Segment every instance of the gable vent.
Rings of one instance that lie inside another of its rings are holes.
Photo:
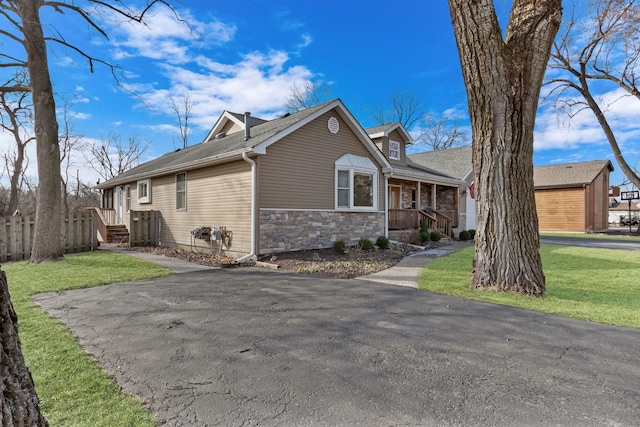
[[[331,133],[336,134],[339,130],[339,124],[338,120],[334,117],[330,117],[328,121],[328,128]]]

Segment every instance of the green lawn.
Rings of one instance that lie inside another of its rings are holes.
[[[155,264],[125,255],[103,251],[66,256],[63,260],[36,265],[19,262],[7,263],[2,266],[7,275],[12,301],[19,320],[19,333],[26,362],[33,376],[44,414],[51,426],[156,426],[154,419],[134,397],[121,393],[118,387],[83,350],[69,331],[59,322],[49,316],[31,300],[31,296],[40,293],[92,287],[106,284],[168,275],[171,271]]]
[[[553,232],[547,231],[545,232],[540,232],[540,237],[567,237],[574,238],[595,239],[618,240],[628,240],[633,239],[640,240],[640,234],[634,233],[630,235],[628,234],[616,234],[594,233],[589,234],[582,232]],[[634,232],[637,228],[634,225]]]
[[[640,286],[637,281],[640,276],[640,251],[599,249],[543,244],[541,250],[544,271],[547,283],[547,296],[543,298],[533,298],[512,294],[478,291],[469,291],[468,286],[471,275],[471,264],[475,248],[471,247],[430,262],[422,271],[419,278],[419,289],[469,298],[597,322],[636,328],[640,328]]]

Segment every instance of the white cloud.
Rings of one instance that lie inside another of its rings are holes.
[[[169,82],[167,88],[158,88],[149,84],[134,85],[129,88],[141,95],[150,110],[173,117],[174,113],[169,99],[173,96],[181,96],[188,92],[192,106],[192,123],[202,129],[209,129],[223,110],[242,111],[251,111],[254,115],[269,118],[281,114],[289,96],[292,82],[297,81],[309,81],[313,76],[310,70],[303,66],[285,66],[289,58],[286,52],[273,50],[267,53],[253,52],[243,55],[241,60],[234,64],[224,64],[202,57],[196,59],[203,69],[197,71],[170,64],[161,65]]]
[[[606,137],[593,112],[589,109],[576,110],[571,118],[568,114],[553,109],[549,106],[542,109],[537,116],[534,148],[538,150],[557,149],[557,148],[572,149],[609,145]],[[637,123],[640,116],[640,99],[628,96],[621,88],[599,96],[598,101],[625,155],[625,149],[631,150],[638,146],[637,139],[640,134],[640,128]]]
[[[147,16],[144,24],[134,22],[118,23],[111,28],[114,35],[112,44],[115,49],[113,55],[115,60],[133,57],[144,57],[156,60],[160,60],[175,64],[183,64],[190,61],[189,46],[215,46],[224,44],[233,39],[237,27],[233,24],[226,24],[216,20],[209,22],[204,22],[197,19],[187,10],[179,12],[180,21],[169,8],[159,7]]]

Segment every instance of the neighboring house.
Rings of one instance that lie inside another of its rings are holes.
[[[408,158],[415,163],[458,179],[462,181],[459,193],[458,203],[459,209],[459,218],[457,226],[458,230],[471,230],[476,228],[475,215],[475,202],[473,188],[474,177],[472,163],[472,149],[470,145],[461,147],[417,153],[408,155]]]
[[[576,231],[589,232],[608,229],[608,198],[609,176],[614,167],[609,160],[594,161],[534,167],[534,184],[539,227],[540,231]],[[451,175],[464,181],[466,188],[460,198],[460,213],[462,228],[470,229],[475,228],[475,202],[473,198],[473,186],[472,151],[471,146],[411,154],[408,157],[415,162],[435,170],[446,171]]]
[[[415,197],[423,207],[436,206],[439,193],[446,193],[436,186],[450,183],[452,190],[460,183],[453,178],[441,177],[419,167],[413,168],[404,162],[405,145],[411,140],[402,126],[389,125],[390,132],[375,132],[377,146],[339,99],[268,121],[225,111],[202,143],[167,154],[138,166],[96,186],[103,191],[103,207],[115,210],[115,222],[129,224],[129,211],[151,210],[160,211],[160,245],[213,250],[222,249],[227,256],[239,256],[241,260],[277,252],[331,247],[337,239],[354,246],[361,238],[373,239],[387,234],[390,223],[387,192],[387,181],[426,184],[417,188]],[[194,238],[194,231],[206,227],[224,227],[231,239],[211,242]],[[385,155],[385,142],[392,141],[394,166]],[[417,216],[432,219],[435,228],[437,214],[423,213]],[[436,179],[438,183],[427,184],[430,178]]]
[[[636,200],[629,201],[627,200],[622,200],[619,195],[615,197],[609,197],[609,211],[608,222],[611,224],[620,224],[622,218],[640,218],[640,201]]]

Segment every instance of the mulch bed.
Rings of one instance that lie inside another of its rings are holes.
[[[280,271],[286,272],[307,274],[320,277],[351,278],[362,276],[384,270],[394,265],[407,256],[419,250],[417,247],[403,244],[394,244],[384,251],[376,248],[370,251],[364,251],[357,248],[348,248],[346,254],[339,254],[331,249],[308,250],[291,252],[285,252],[263,257],[259,261],[274,265]],[[236,261],[232,258],[224,257],[220,258],[216,255],[199,252],[191,252],[175,248],[157,247],[134,247],[129,250],[148,252],[208,266],[234,266]],[[441,247],[442,243],[431,242],[428,248]]]

